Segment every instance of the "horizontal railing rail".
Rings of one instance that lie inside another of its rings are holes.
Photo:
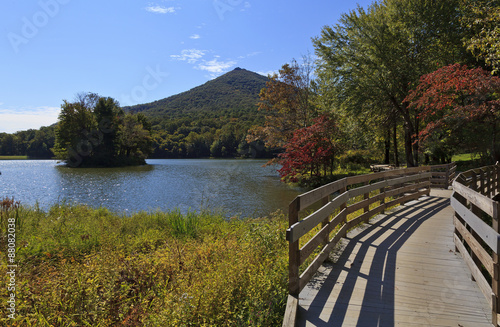
[[[391,207],[416,199],[424,195],[429,195],[433,173],[430,166],[412,168],[392,170],[376,173],[345,178],[323,186],[298,196],[292,201],[289,207],[289,225],[286,236],[289,243],[289,296],[283,326],[295,326],[299,294],[329,255],[331,251],[349,230]],[[320,229],[301,246],[301,240],[319,225]],[[301,213],[315,206],[320,207],[299,221]],[[307,265],[300,274],[301,267]]]
[[[455,251],[460,252],[470,271],[473,278],[491,306],[492,310],[492,324],[498,327],[500,307],[499,298],[500,293],[499,272],[499,260],[498,256],[500,243],[499,224],[499,213],[500,207],[496,197],[500,191],[500,166],[496,165],[470,170],[458,175],[452,185],[454,190],[451,200],[451,205],[455,211],[454,220],[455,229],[454,233]]]

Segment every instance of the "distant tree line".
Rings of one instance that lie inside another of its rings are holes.
[[[51,149],[53,149],[55,142],[55,126],[51,126],[49,127],[43,127],[38,130],[32,129],[26,131],[22,131],[11,134],[5,133],[0,133],[0,155],[19,156],[27,156],[33,158],[37,158],[41,159],[52,158],[54,155]]]
[[[138,143],[140,153],[136,151],[141,162],[147,156],[151,158],[232,158],[236,157],[247,158],[271,158],[278,149],[265,147],[263,141],[246,141],[247,132],[250,127],[263,122],[263,116],[255,110],[222,110],[215,112],[201,112],[187,114],[183,117],[171,118],[167,115],[163,116],[147,117],[143,114],[127,114],[113,99],[100,97],[93,94],[80,94],[74,102],[64,101],[59,122],[53,126],[10,134],[4,133],[0,134],[0,155],[26,155],[31,158],[58,158],[70,160],[75,164],[82,160],[82,165],[106,165],[101,155],[111,149],[109,144],[114,143],[113,152],[118,151],[113,161],[123,156],[134,152],[129,145],[135,141],[124,142],[140,134],[137,130],[127,134],[123,126],[127,125],[133,128],[140,124],[149,132],[150,141],[148,137],[149,148]],[[118,127],[116,117],[120,117],[122,127],[108,133],[106,124],[113,122]],[[110,115],[114,112],[115,122]],[[55,142],[57,134],[59,141]]]
[[[200,119],[186,118],[171,120],[165,120],[153,127],[153,146],[154,150],[151,156],[153,158],[205,158],[212,157],[216,158],[249,157],[256,158],[269,157],[273,154],[270,150],[264,147],[264,143],[259,141],[252,142],[247,142],[246,138],[247,132],[251,125],[248,120],[244,119],[224,117],[217,118],[204,118]]]

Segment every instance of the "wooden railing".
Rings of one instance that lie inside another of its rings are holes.
[[[500,169],[498,165],[475,169],[459,174],[453,183],[453,194],[451,198],[451,205],[455,211],[454,222],[455,227],[454,238],[456,250],[461,253],[471,272],[472,276],[490,304],[492,309],[492,324],[498,327],[500,307],[499,297],[500,293],[500,283],[499,279],[500,270],[498,253],[500,244],[499,223],[500,207],[496,197],[500,191]]]
[[[431,179],[433,175],[430,166],[392,170],[383,172],[345,178],[313,190],[298,196],[292,201],[289,207],[289,227],[287,231],[287,239],[289,243],[289,296],[283,326],[295,326],[296,315],[298,306],[298,295],[315,273],[341,238],[345,237],[348,231],[361,223],[382,212],[387,208],[430,194]],[[300,239],[321,224],[321,229],[300,248]],[[320,208],[299,221],[299,214],[319,203]],[[311,262],[299,276],[300,268],[308,261]],[[319,253],[311,261],[310,256],[320,248]],[[359,216],[353,218],[350,214],[361,211]]]
[[[448,188],[451,184],[455,177],[456,173],[456,163],[453,162],[448,164],[431,166],[432,177],[431,179],[432,187]]]

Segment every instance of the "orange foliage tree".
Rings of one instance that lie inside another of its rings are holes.
[[[291,138],[296,130],[306,127],[310,125],[314,114],[314,109],[311,104],[310,97],[311,93],[310,86],[310,76],[312,72],[312,65],[306,57],[303,64],[298,64],[295,60],[290,64],[283,65],[279,72],[272,75],[260,93],[259,111],[263,111],[266,113],[264,126],[256,126],[250,129],[246,139],[248,143],[254,142],[258,140],[263,141],[266,147],[273,149],[283,149]]]

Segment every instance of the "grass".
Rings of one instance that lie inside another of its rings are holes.
[[[348,165],[345,168],[339,167],[332,172],[327,172],[326,174],[319,176],[311,176],[309,171],[304,174],[297,173],[294,177],[299,181],[294,183],[290,182],[286,179],[282,179],[289,185],[293,187],[304,187],[312,189],[343,178],[345,177],[361,175],[367,174],[371,173],[371,169],[358,164],[354,164]]]
[[[474,155],[469,153],[470,154],[461,154],[455,155],[452,157],[452,161],[454,162],[463,161],[470,161],[475,159]]]
[[[178,211],[164,212],[141,212],[131,216],[120,216],[103,208],[95,209],[84,206],[61,204],[53,206],[47,213],[36,208],[24,207],[1,210],[2,224],[0,246],[3,256],[7,248],[5,234],[6,218],[17,216],[16,230],[17,298],[17,318],[13,322],[4,315],[0,317],[0,325],[25,326],[280,326],[286,304],[288,255],[285,234],[288,222],[280,212],[261,219],[225,218],[221,215],[206,212],[182,214]],[[0,311],[6,312],[7,287],[1,287]],[[7,268],[2,259],[0,275],[6,276]]]
[[[495,162],[491,162],[491,158],[487,156],[482,156],[479,154],[474,154],[471,153],[467,154],[461,154],[452,156],[452,161],[456,162],[457,166],[457,172],[461,172],[493,164]]]
[[[28,158],[28,156],[0,156],[0,160],[27,160]]]

